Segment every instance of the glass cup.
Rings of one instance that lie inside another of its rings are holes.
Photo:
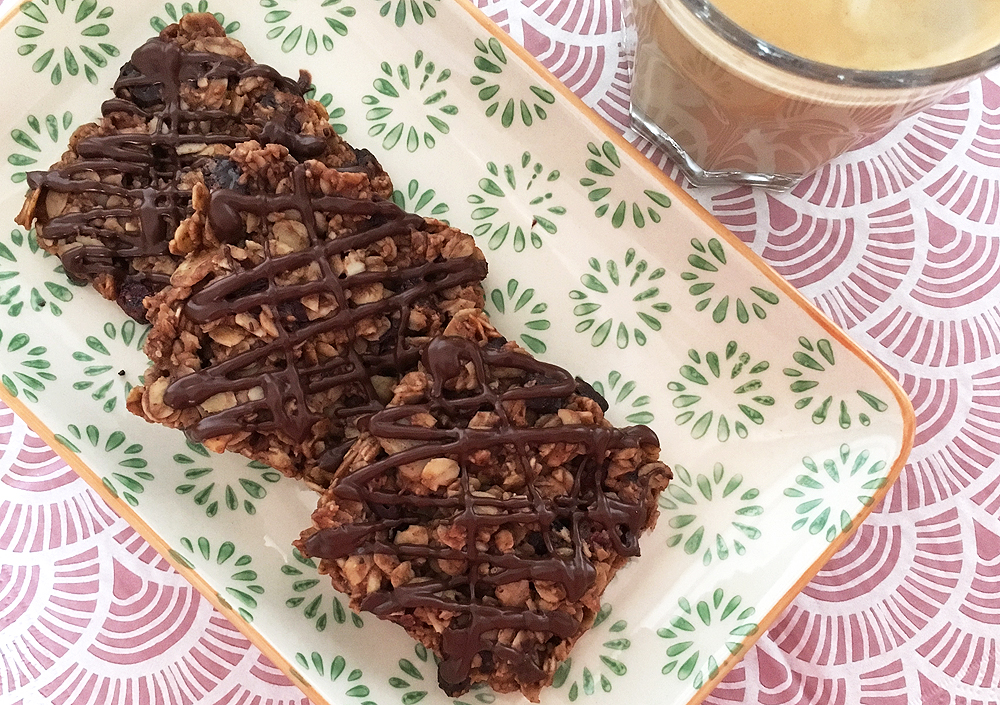
[[[828,161],[846,151],[878,139],[904,119],[938,101],[989,68],[1000,64],[1000,46],[964,59],[932,68],[888,71],[847,69],[804,59],[758,39],[726,17],[707,0],[624,0],[627,54],[633,54],[631,117],[634,129],[669,153],[694,184],[740,183],[787,190]]]

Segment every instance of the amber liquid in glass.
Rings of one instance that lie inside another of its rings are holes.
[[[634,117],[663,131],[700,169],[710,172],[740,172],[801,178],[841,153],[877,139],[903,119],[944,97],[956,84],[914,88],[845,86],[806,77],[774,66],[723,39],[678,0],[632,0],[636,44],[632,100]],[[1000,0],[737,0],[719,0],[713,4],[743,28],[785,50],[819,62],[855,69],[896,70],[934,66],[971,56],[1000,43]],[[919,17],[922,7],[933,18],[952,18],[951,24]]]

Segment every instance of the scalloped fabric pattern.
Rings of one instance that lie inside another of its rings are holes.
[[[1000,703],[994,631],[1000,612],[1000,250],[996,228],[1000,206],[1000,73],[994,72],[874,142],[837,160],[787,194],[723,188],[691,190],[696,199],[887,367],[914,401],[918,439],[908,464],[882,504],[709,696],[705,703]],[[0,407],[0,704],[163,702],[308,705],[300,690],[183,579],[6,407]],[[726,250],[705,240],[685,251],[685,289],[669,290],[642,255],[625,247],[580,266],[575,284],[557,299],[508,266],[490,282],[489,303],[525,346],[540,353],[557,344],[556,318],[576,324],[581,345],[624,357],[591,375],[619,416],[732,446],[766,429],[775,396],[801,379],[822,386],[836,367],[815,338],[767,366],[723,335],[689,352],[664,386],[643,385],[627,367],[630,356],[670,321],[671,312],[694,310],[723,326],[757,325],[776,307],[772,293],[725,289]],[[96,331],[59,371],[95,400],[92,420],[54,430],[68,446],[114,459],[104,487],[143,506],[149,486],[161,482],[208,522],[232,521],[232,541],[190,533],[175,548],[175,559],[211,573],[221,598],[248,621],[261,621],[262,593],[282,605],[284,624],[329,639],[329,649],[306,647],[289,655],[295,671],[330,683],[339,703],[400,702],[453,703],[436,693],[432,656],[392,639],[391,673],[376,685],[365,661],[346,661],[332,641],[364,632],[377,644],[387,634],[370,614],[355,619],[303,558],[283,554],[279,572],[237,538],[254,514],[288,489],[264,469],[235,464],[227,482],[203,450],[169,434],[160,448],[139,441],[135,425],[118,431],[109,419],[140,366],[138,334],[117,324]],[[448,193],[428,178],[398,180],[398,201],[446,219],[460,215],[483,227],[479,244],[517,258],[549,245],[565,228],[565,184],[582,188],[606,228],[647,229],[671,207],[663,195],[613,190],[621,162],[613,150],[596,141],[560,173],[538,153],[484,154],[483,173],[460,193]],[[432,102],[420,124],[402,122],[389,156],[408,150],[427,160],[459,119],[443,92],[459,81],[477,86],[482,116],[517,130],[542,130],[555,98],[545,89],[516,93],[503,49],[470,45],[468,66],[451,66],[415,51],[366,75],[372,103],[355,116],[321,85],[317,92],[350,140],[379,148],[397,126],[386,111],[404,96]],[[559,670],[552,700],[612,702],[640,667],[639,650],[655,647],[657,667],[644,680],[657,690],[689,689],[719,666],[715,656],[697,650],[707,635],[737,642],[761,618],[732,590],[712,587],[675,605],[658,633],[640,647],[628,638],[638,620],[611,599],[590,642]],[[629,66],[621,49],[620,0],[478,0],[478,6],[674,180],[682,182],[677,168],[627,128]],[[724,463],[690,463],[664,499],[659,551],[718,566],[755,549],[758,517],[770,511],[755,495],[757,484]],[[440,0],[249,0],[239,16],[223,18],[236,38],[270,47],[288,70],[323,60],[355,35],[359,13],[403,29],[423,28],[438,20]],[[36,0],[14,21],[20,56],[45,83],[64,86],[109,85],[126,48],[115,41],[122,17],[104,0]],[[56,351],[17,334],[11,322],[30,311],[56,322],[80,305],[82,290],[64,287],[53,261],[39,257],[29,233],[8,233],[0,230],[2,269],[15,273],[0,284],[0,349],[13,370],[3,382],[21,398],[47,399]],[[21,184],[23,173],[57,151],[83,114],[40,111],[10,129],[3,178]],[[802,466],[803,481],[788,490],[810,521],[792,532],[840,533],[840,517],[810,502],[811,483],[851,480],[862,449],[845,449]],[[151,4],[148,31],[188,10],[217,11],[212,0]],[[707,401],[723,371],[745,390],[723,404]],[[843,400],[852,424],[881,412],[854,399]],[[543,225],[517,233],[514,222],[523,211]],[[492,694],[475,690],[455,703],[492,703]],[[650,410],[692,411],[683,423]],[[809,417],[824,401],[815,395],[799,412]],[[61,22],[71,29],[72,43],[55,40]],[[831,426],[844,417],[835,409],[822,417]],[[130,360],[126,378],[116,375],[121,359]],[[706,506],[714,511],[712,522],[698,518]]]

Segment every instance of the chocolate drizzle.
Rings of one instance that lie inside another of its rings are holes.
[[[174,409],[191,408],[220,393],[262,387],[262,397],[204,417],[187,430],[190,437],[199,441],[244,430],[281,433],[294,442],[304,441],[321,415],[308,408],[309,396],[337,387],[348,387],[360,398],[338,412],[341,422],[382,408],[370,375],[386,372],[398,373],[415,364],[419,351],[408,346],[405,335],[412,305],[418,300],[445,289],[481,280],[486,274],[486,262],[470,257],[426,261],[399,268],[340,275],[334,272],[329,258],[355,250],[362,250],[384,238],[410,237],[411,231],[425,228],[424,218],[406,213],[390,201],[356,199],[339,196],[310,196],[306,165],[297,165],[292,172],[290,194],[244,194],[221,189],[212,193],[208,213],[213,234],[220,242],[234,242],[246,237],[243,214],[257,215],[263,223],[269,214],[295,212],[308,230],[309,248],[279,256],[271,255],[271,242],[264,243],[265,261],[246,269],[234,262],[235,273],[215,279],[189,297],[182,314],[194,323],[203,324],[243,312],[258,312],[265,307],[276,313],[310,295],[330,295],[335,304],[330,314],[319,319],[291,324],[283,316],[275,315],[278,337],[169,383],[163,400]],[[397,317],[396,337],[388,350],[371,353],[357,353],[354,343],[358,321],[379,316]],[[349,338],[340,357],[313,365],[302,364],[300,346],[322,334],[339,331]],[[322,239],[316,224],[316,214],[366,217],[359,231],[329,240]],[[389,296],[360,306],[351,302],[351,292],[380,282]],[[315,263],[321,272],[316,280],[296,284],[278,283],[278,277]],[[336,466],[345,449],[332,447],[320,466]]]
[[[644,426],[621,429],[586,424],[543,427],[516,426],[508,411],[512,401],[564,400],[576,391],[577,382],[567,371],[513,351],[484,349],[462,338],[434,338],[423,350],[423,364],[432,381],[425,403],[386,408],[370,417],[367,430],[377,438],[415,442],[412,446],[346,474],[333,484],[331,492],[338,503],[361,502],[368,520],[320,530],[304,541],[306,554],[332,560],[353,555],[390,554],[402,561],[421,558],[466,561],[464,574],[439,578],[425,576],[395,588],[375,591],[363,599],[360,607],[382,617],[422,608],[457,614],[443,634],[438,678],[447,691],[458,691],[466,686],[475,656],[483,652],[510,663],[523,683],[534,682],[545,676],[536,654],[498,643],[498,630],[509,629],[542,632],[565,640],[583,627],[572,615],[556,610],[549,612],[484,603],[481,596],[497,586],[526,579],[555,582],[565,589],[568,601],[578,601],[594,584],[596,571],[583,546],[596,533],[601,533],[620,556],[638,556],[638,534],[647,526],[650,510],[641,499],[629,503],[606,489],[608,456],[612,450],[659,444],[654,433]],[[459,461],[461,491],[455,496],[422,496],[391,490],[380,481],[406,464],[443,457]],[[500,499],[473,493],[470,483],[477,471],[469,457],[481,449],[503,454],[507,448],[527,485],[523,496]],[[573,461],[573,488],[566,494],[546,500],[534,485],[538,471],[532,467],[528,449],[554,443],[577,444],[584,450]],[[535,557],[481,551],[471,539],[481,530],[519,524],[541,533]],[[424,522],[429,514],[464,529],[465,550],[394,543],[393,531]],[[499,368],[523,370],[536,384],[502,389],[494,372]],[[465,393],[448,392],[446,384],[464,371],[468,362],[474,366],[478,389]],[[500,420],[493,428],[469,428],[470,419],[481,410],[491,410]],[[556,550],[557,530],[569,529],[573,555],[565,556]],[[404,423],[416,413],[431,413],[439,422],[432,429]]]
[[[71,194],[93,194],[94,207],[84,212],[48,215],[39,228],[39,237],[52,244],[61,243],[60,257],[69,276],[78,281],[89,281],[100,275],[111,275],[119,286],[127,280],[154,292],[169,283],[167,276],[132,268],[129,263],[136,258],[168,255],[168,244],[180,222],[191,213],[191,191],[181,188],[180,176],[206,158],[186,153],[185,145],[234,145],[251,139],[282,144],[298,159],[321,156],[327,144],[321,138],[297,133],[294,117],[275,108],[271,119],[238,116],[221,109],[187,108],[181,96],[185,86],[197,87],[201,80],[225,79],[231,85],[247,77],[260,77],[299,99],[310,83],[306,73],[297,81],[281,76],[274,68],[213,53],[188,51],[163,38],[153,38],[135,51],[114,85],[115,97],[103,103],[102,114],[129,113],[151,124],[149,132],[126,132],[90,135],[76,145],[79,160],[56,170],[30,173],[27,181],[32,188]],[[126,224],[124,229],[108,227],[106,219],[115,219]],[[104,180],[121,174],[120,185]],[[200,124],[210,124],[209,134],[201,134]],[[98,205],[111,199],[117,202],[116,206]],[[90,180],[95,173],[103,180]]]

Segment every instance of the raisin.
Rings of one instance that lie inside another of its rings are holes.
[[[527,409],[534,411],[540,414],[556,414],[562,407],[562,400],[554,397],[546,396],[525,399],[525,405]]]
[[[392,355],[396,350],[399,334],[400,322],[396,316],[390,322],[390,326],[377,342],[376,353],[379,357],[384,356]]]
[[[576,377],[577,384],[576,393],[591,399],[596,402],[603,412],[607,412],[609,408],[609,404],[605,398],[599,393],[588,383],[579,377]]]
[[[150,82],[124,86],[117,89],[116,94],[120,99],[130,100],[143,110],[158,104],[164,104],[160,84]],[[142,78],[142,74],[137,70],[131,62],[126,62],[121,69],[119,79],[131,79]]]
[[[146,297],[154,293],[154,289],[147,284],[139,281],[127,280],[120,285],[116,302],[127,315],[139,322],[146,323],[146,310],[143,304]]]
[[[348,441],[343,441],[338,444],[333,444],[329,445],[319,458],[318,462],[319,468],[325,472],[331,473],[335,472],[342,462],[348,451],[355,441],[350,440]]]
[[[308,311],[298,298],[288,301],[284,301],[278,304],[277,308],[277,312],[280,318],[287,322],[306,322],[309,320],[308,315]]]
[[[438,680],[439,685],[448,697],[456,697],[467,692],[470,686],[471,681],[469,677],[458,683],[451,683],[443,680],[439,669]]]
[[[492,651],[483,650],[479,652],[482,662],[480,667],[480,671],[488,674],[493,672],[496,667]]]
[[[533,548],[537,556],[543,556],[548,554],[548,549],[545,544],[544,538],[540,532],[530,532],[526,538],[526,542]]]
[[[496,338],[492,338],[487,341],[484,347],[488,350],[494,351],[498,351],[504,347],[502,346],[507,345],[508,341],[505,337],[501,336]]]
[[[212,171],[212,175],[218,187],[239,192],[245,192],[246,188],[239,183],[242,172],[240,168],[236,163],[229,159],[218,159]]]
[[[525,399],[526,408],[541,414],[555,414],[562,408],[564,399],[562,398],[550,396],[544,396]],[[526,385],[527,387],[534,386],[541,386],[550,385],[558,381],[542,375],[532,375],[530,380],[535,385]]]

